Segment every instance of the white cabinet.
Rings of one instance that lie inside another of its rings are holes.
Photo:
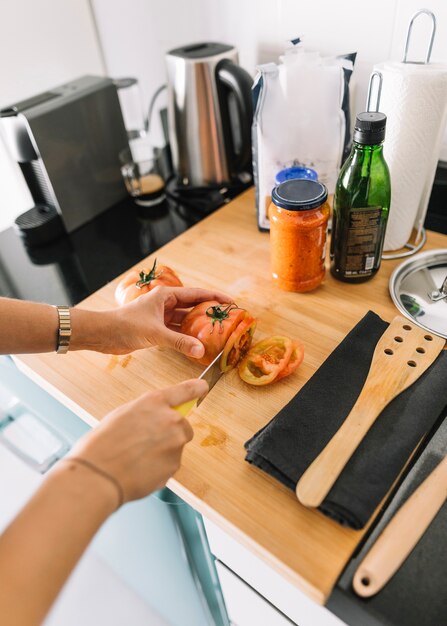
[[[210,550],[221,564],[217,563],[218,572],[230,619],[238,626],[280,626],[294,624],[301,626],[345,626],[343,622],[326,608],[317,604],[250,551],[208,520],[204,519]],[[245,604],[248,608],[245,613],[242,607]],[[252,614],[251,622],[246,619]],[[273,621],[272,614],[277,621]]]
[[[182,507],[157,494],[125,505],[108,519],[94,538],[78,568],[74,573],[49,619],[51,626],[65,626],[69,624],[97,624],[111,626],[121,624],[136,626],[143,623],[176,626],[209,626],[212,622],[207,605],[191,569],[191,562],[187,559],[184,541],[180,533],[176,511]],[[87,425],[17,370],[10,359],[0,357],[0,432],[17,423],[15,418],[29,411],[63,438],[69,447],[88,429]],[[12,452],[0,443],[0,533],[42,482],[42,475],[25,463],[22,454]],[[34,431],[32,439],[29,429],[11,431],[15,436],[0,438],[19,445],[21,452],[33,452],[36,459],[40,459],[42,441],[53,443],[40,430]],[[70,618],[63,617],[77,601],[83,597],[82,613]],[[91,608],[91,616],[98,616],[104,608],[103,615],[87,622],[83,617]],[[13,413],[9,407],[11,396],[18,398]],[[111,597],[107,605],[103,599]],[[109,615],[113,609],[113,620]]]
[[[291,626],[292,622],[288,619],[224,565],[220,561],[216,561],[216,566],[228,614],[230,621],[233,626],[266,626]]]

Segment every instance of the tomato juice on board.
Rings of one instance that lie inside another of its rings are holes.
[[[278,287],[286,291],[307,292],[319,286],[325,276],[325,268],[324,264],[326,248],[327,228],[330,210],[327,200],[327,189],[322,183],[310,180],[287,180],[272,191],[272,202],[269,208],[272,279]]]

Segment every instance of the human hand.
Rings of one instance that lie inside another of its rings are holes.
[[[101,351],[117,354],[125,354],[138,349],[150,347],[156,345],[172,348],[188,356],[200,358],[204,355],[204,346],[198,339],[180,333],[179,328],[182,320],[190,308],[202,302],[210,300],[216,300],[221,303],[230,303],[234,300],[223,293],[196,288],[170,287],[163,287],[159,286],[122,307],[107,312],[112,330],[109,334],[109,344]]]
[[[141,498],[158,489],[162,488],[179,467],[184,445],[193,438],[193,432],[189,422],[178,413],[173,407],[204,395],[209,388],[205,380],[192,379],[162,390],[147,393],[135,400],[117,408],[106,416],[99,425],[82,438],[73,449],[70,455],[88,461],[117,480],[122,487],[125,502]]]

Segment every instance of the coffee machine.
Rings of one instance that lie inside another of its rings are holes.
[[[70,233],[127,196],[120,170],[119,154],[128,147],[127,135],[114,81],[107,77],[84,76],[78,79],[1,110],[0,120],[8,148],[13,158],[18,162],[33,199],[35,206],[17,218],[16,225],[29,244],[34,245],[43,244],[65,232]]]
[[[251,89],[253,81],[249,74],[238,65],[237,49],[230,45],[206,42],[177,48],[168,52],[166,57],[168,85],[168,108],[169,138],[174,169],[178,185],[188,189],[247,184],[251,183],[251,125],[253,115]]]

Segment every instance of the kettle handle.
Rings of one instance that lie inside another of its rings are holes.
[[[224,59],[216,67],[216,81],[218,86],[226,150],[231,172],[238,172],[245,168],[251,172],[251,127],[253,115],[253,108],[251,92],[253,80],[248,72],[228,59]],[[228,98],[229,93],[234,94],[239,122],[241,141],[240,151],[236,153],[234,137],[230,126],[231,121]]]

